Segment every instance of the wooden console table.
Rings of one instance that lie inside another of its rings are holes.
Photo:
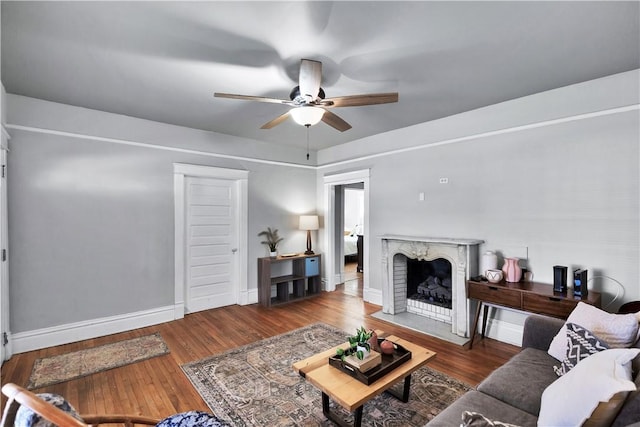
[[[587,298],[574,297],[572,289],[568,289],[566,294],[558,293],[553,291],[553,285],[536,282],[522,282],[512,283],[503,281],[495,284],[489,282],[468,280],[467,285],[467,292],[468,298],[477,300],[478,302],[471,334],[469,349],[471,349],[474,341],[481,308],[484,308],[481,336],[484,338],[488,314],[488,307],[493,306],[499,308],[508,308],[526,312],[539,314],[566,319],[580,301],[593,305],[599,308],[601,304],[601,293],[589,290]]]

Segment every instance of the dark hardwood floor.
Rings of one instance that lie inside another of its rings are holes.
[[[299,302],[267,309],[258,305],[242,306],[235,305],[187,315],[182,319],[123,333],[15,355],[3,364],[1,371],[2,384],[12,382],[26,387],[35,359],[159,332],[170,348],[170,354],[33,391],[58,393],[66,397],[81,414],[130,413],[160,417],[187,410],[209,410],[182,371],[180,365],[220,352],[295,329],[316,322],[324,322],[349,332],[362,325],[400,336],[437,352],[437,356],[429,366],[474,386],[518,351],[517,347],[489,339],[476,341],[472,350],[375,319],[369,315],[381,308],[362,301],[361,276],[356,275],[332,293],[323,292],[320,296]],[[3,395],[2,404],[3,408],[6,401]]]

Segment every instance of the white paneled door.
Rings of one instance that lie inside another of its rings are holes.
[[[186,210],[185,214],[186,224],[186,286],[185,311],[190,313],[237,303],[238,291],[235,286],[234,276],[237,249],[236,245],[237,215],[236,209],[238,196],[234,181],[214,178],[186,177],[186,190],[185,194]]]

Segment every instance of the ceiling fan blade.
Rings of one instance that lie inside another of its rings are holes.
[[[301,62],[299,76],[299,82],[300,94],[308,99],[309,103],[317,98],[320,88],[322,76],[322,62],[306,59],[302,59]]]
[[[340,107],[363,106],[398,102],[398,93],[394,92],[395,93],[385,93],[369,94],[345,96],[329,98],[323,100],[318,103],[326,107]]]
[[[243,95],[224,93],[219,93],[217,92],[213,94],[216,97],[234,99],[254,101],[261,102],[282,104],[293,105],[292,101],[274,98],[254,96]]]
[[[325,111],[325,112],[322,118],[322,121],[336,129],[343,132],[351,128],[352,126],[335,114],[329,111]]]
[[[260,128],[263,129],[270,129],[280,124],[286,120],[289,116],[289,112],[285,112],[285,113],[266,123]]]

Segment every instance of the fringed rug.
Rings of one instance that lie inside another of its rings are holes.
[[[63,382],[137,362],[169,353],[169,349],[159,333],[100,346],[50,357],[42,358],[35,361],[27,389],[35,389],[58,383]]]
[[[347,333],[325,324],[314,324],[288,333],[263,340],[194,362],[183,365],[183,370],[201,396],[216,415],[236,426],[333,426],[322,414],[321,392],[293,371],[292,364],[346,341]],[[409,403],[403,403],[385,392],[364,405],[362,426],[422,426],[469,389],[469,386],[430,368],[424,366],[412,374]],[[353,416],[341,408],[334,407],[346,421],[353,422]]]

